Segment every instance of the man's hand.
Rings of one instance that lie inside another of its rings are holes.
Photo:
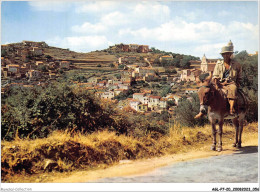
[[[217,90],[220,88],[219,85],[219,78],[214,78],[214,81],[213,81],[215,85]]]
[[[228,84],[226,79],[223,83],[220,84],[224,86]]]

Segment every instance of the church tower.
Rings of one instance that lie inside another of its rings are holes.
[[[208,72],[208,64],[207,59],[205,55],[205,53],[202,58],[201,67],[201,71],[204,72]]]

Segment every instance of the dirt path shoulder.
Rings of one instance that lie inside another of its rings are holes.
[[[210,151],[210,145],[207,145],[201,148],[192,150],[188,152],[184,153],[169,155],[155,158],[138,160],[134,161],[122,161],[118,164],[108,168],[104,169],[89,171],[82,171],[76,172],[69,176],[61,178],[62,177],[56,177],[52,178],[52,180],[47,182],[59,183],[90,182],[94,181],[98,179],[109,177],[117,177],[138,175],[142,175],[150,172],[157,168],[179,162],[183,161],[187,161],[195,159],[205,158],[213,156],[217,156],[234,153],[240,153],[243,149],[246,150],[250,146],[258,146],[258,138],[257,136],[249,140],[244,142],[243,145],[247,147],[240,149],[232,148],[230,142],[223,146],[224,150],[222,152]]]

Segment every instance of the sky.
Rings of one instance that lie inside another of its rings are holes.
[[[226,45],[230,40],[233,42],[235,51],[241,51],[245,50],[249,53],[253,53],[259,49],[258,1],[150,1],[116,1],[110,0],[105,1],[97,0],[94,1],[2,1],[1,6],[1,44],[20,42],[24,40],[37,41],[44,41],[51,46],[66,48],[79,52],[87,52],[105,49],[112,45],[120,43],[129,44],[142,44],[162,50],[177,53],[196,56],[201,58],[205,54],[207,58],[220,58],[220,54],[221,47]]]

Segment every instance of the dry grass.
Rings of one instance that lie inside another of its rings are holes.
[[[65,131],[57,131],[52,134],[48,138],[32,140],[22,140],[18,138],[12,142],[2,141],[1,148],[2,181],[7,182],[13,182],[18,175],[30,176],[41,174],[45,172],[68,172],[81,169],[86,169],[111,165],[125,159],[136,159],[147,158],[169,154],[179,153],[193,149],[199,148],[204,145],[212,142],[211,129],[209,125],[206,126],[193,128],[177,126],[171,129],[168,136],[155,137],[150,135],[138,139],[130,136],[126,136],[122,135],[118,136],[115,133],[106,131],[98,132],[88,135],[79,134],[72,135]],[[254,123],[247,125],[244,129],[243,139],[248,139],[253,135],[258,134],[258,123]],[[234,135],[234,128],[225,124],[223,142],[227,143],[233,141]]]

